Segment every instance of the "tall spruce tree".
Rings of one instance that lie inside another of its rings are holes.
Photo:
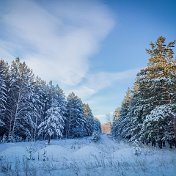
[[[170,140],[175,141],[174,135],[172,135],[172,140],[171,137],[167,137],[163,134],[170,133],[174,134],[174,126],[173,122],[175,117],[174,113],[175,101],[175,90],[176,84],[175,80],[176,76],[176,63],[174,59],[174,53],[172,49],[174,46],[175,42],[170,42],[167,46],[165,43],[165,38],[161,36],[157,39],[156,43],[151,43],[151,49],[146,50],[150,55],[148,66],[145,70],[146,72],[146,81],[147,93],[143,91],[142,92],[144,96],[143,97],[144,102],[147,101],[150,103],[150,108],[144,116],[144,122],[142,132],[140,133],[144,135],[140,138],[144,141],[156,141],[161,148],[162,146],[162,142],[168,141],[170,144]],[[168,126],[164,129],[166,133],[161,134],[161,129],[163,129],[163,120]],[[148,133],[143,132],[143,129],[147,127],[151,131]],[[158,118],[158,122],[156,124],[156,116],[161,117],[161,118]],[[161,111],[166,119],[162,118]],[[172,128],[168,127],[172,123]],[[152,117],[153,117],[153,121],[151,122]],[[146,120],[149,118],[151,120]]]
[[[160,148],[167,141],[171,146],[176,143],[176,91],[176,62],[174,56],[173,48],[175,44],[175,41],[165,45],[165,38],[160,36],[155,43],[151,43],[151,49],[147,49],[147,52],[150,56],[149,62],[147,67],[141,70],[137,75],[136,81],[133,88],[130,103],[122,104],[120,116],[119,120],[113,125],[117,127],[115,131],[115,135],[119,135],[132,141],[135,140],[139,140],[147,144],[151,142],[155,146],[157,142]]]
[[[82,137],[86,135],[85,123],[84,113],[83,104],[80,98],[78,98],[72,91],[72,93],[68,95],[67,102],[67,113],[66,120],[65,133],[67,138],[80,137]]]
[[[113,115],[112,129],[111,132],[112,130],[112,135],[115,136],[116,136],[117,128],[117,126],[118,122],[117,124],[120,114],[120,107],[117,107],[114,112]]]
[[[117,121],[115,121],[117,122],[112,125],[114,125],[113,128],[114,128],[113,130],[115,134],[115,136],[123,136],[124,134],[125,126],[129,123],[129,119],[128,115],[131,99],[131,89],[128,88],[127,92],[122,103],[122,105],[119,113],[119,117]]]
[[[54,135],[58,137],[62,137],[63,135],[64,124],[64,120],[61,114],[60,108],[57,105],[57,101],[58,100],[54,99],[53,98],[51,106],[47,111],[47,116],[46,116],[44,121],[38,126],[39,130],[38,134],[40,135],[41,133],[42,135],[43,131],[48,139],[48,144],[50,144],[51,137],[54,136]]]
[[[91,136],[93,134],[94,128],[94,118],[91,110],[88,104],[84,104],[83,106],[85,121],[85,127],[87,135],[87,136]]]
[[[40,123],[44,121],[44,116],[46,93],[46,87],[47,87],[45,82],[38,77],[36,77],[35,80],[32,85],[33,93],[30,100],[33,106],[32,107],[32,112],[31,112],[33,123],[34,121],[34,126],[32,134],[32,138],[35,142],[38,137],[38,127]]]
[[[7,129],[6,128],[7,122],[5,118],[5,114],[7,101],[7,87],[8,71],[8,65],[4,60],[0,60],[0,128],[1,126],[0,131],[0,136],[3,136],[5,133]]]
[[[13,61],[11,66],[10,69],[10,81],[8,97],[7,101],[8,105],[7,104],[8,109],[9,127],[8,126],[9,132],[8,134],[9,140],[11,140],[10,138],[16,138],[21,137],[22,139],[31,138],[31,127],[33,128],[34,126],[31,115],[32,107],[30,100],[32,93],[31,85],[33,81],[33,74],[32,72],[27,66],[24,62],[22,64],[19,59],[18,57],[17,59]]]

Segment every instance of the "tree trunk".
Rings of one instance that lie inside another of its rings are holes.
[[[19,89],[18,98],[17,100],[15,112],[13,125],[11,133],[12,137],[14,137],[14,132],[16,125],[17,118],[17,114],[19,109],[19,102],[21,95],[21,89]]]
[[[35,123],[34,134],[33,139],[35,143],[36,141],[37,131],[37,127],[38,123],[37,125],[38,120],[38,116],[36,116]],[[33,109],[33,111],[34,111],[34,110]]]
[[[49,145],[51,140],[51,136],[49,134],[48,136],[48,145]]]
[[[176,142],[176,117],[174,117],[174,124],[173,122],[174,128],[174,132],[175,140]]]

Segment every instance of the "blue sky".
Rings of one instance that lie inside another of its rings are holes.
[[[148,58],[144,48],[148,48],[150,41],[155,41],[158,36],[162,35],[166,37],[168,41],[176,39],[176,2],[173,0],[113,0],[68,0],[60,1],[54,0],[50,1],[44,0],[0,0],[0,57],[10,62],[16,57],[20,57],[23,60],[33,69],[34,73],[47,81],[52,80],[63,88],[66,94],[73,91],[85,101],[90,104],[94,114],[102,121],[104,121],[106,114],[113,112],[115,108],[121,104],[123,98],[127,88],[132,86],[135,79],[135,76],[139,69],[146,66]]]

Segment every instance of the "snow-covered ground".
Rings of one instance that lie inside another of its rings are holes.
[[[90,138],[59,140],[53,140],[50,145],[47,145],[45,141],[39,141],[35,143],[31,142],[11,143],[0,144],[0,175],[21,176],[25,175],[38,176],[52,175],[57,176],[70,176],[74,175],[87,176],[135,176],[149,175],[156,176],[176,176],[176,149],[158,149],[142,146],[140,147],[122,142],[115,141],[110,137],[106,135],[102,135],[101,140],[97,143],[92,142]]]

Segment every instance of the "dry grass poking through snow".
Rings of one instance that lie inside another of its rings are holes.
[[[105,135],[101,135],[101,140],[97,143],[91,142],[91,138],[76,139],[72,139],[56,141],[51,141],[51,145],[46,145],[44,141],[39,141],[35,143],[30,142],[22,143],[14,143],[0,144],[0,175],[19,176],[38,176],[42,175],[65,176],[79,175],[84,176],[143,176],[157,175],[162,176],[175,176],[176,172],[176,150],[162,149],[156,149],[143,146],[139,147],[122,142],[116,141]]]

